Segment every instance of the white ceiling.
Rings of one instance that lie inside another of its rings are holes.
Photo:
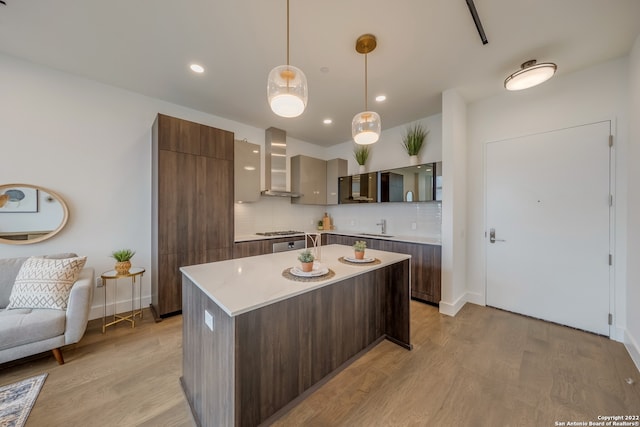
[[[503,91],[503,79],[528,59],[557,62],[560,75],[627,54],[640,31],[640,0],[474,0],[489,42],[483,46],[464,0],[291,0],[291,64],[300,67],[308,77],[309,101],[306,111],[299,118],[283,119],[271,113],[266,100],[266,79],[271,68],[286,62],[286,0],[6,0],[7,6],[0,5],[0,52],[154,97],[261,128],[273,126],[287,130],[288,136],[327,146],[349,140],[352,116],[364,109],[364,57],[355,51],[355,38],[367,32],[378,37],[378,48],[369,55],[369,107],[381,114],[383,130],[440,112],[442,90],[457,87],[469,102]],[[204,75],[194,75],[187,66],[194,61],[206,67]],[[376,104],[373,97],[382,93],[388,95],[385,104]],[[332,117],[333,125],[323,125],[322,119]]]

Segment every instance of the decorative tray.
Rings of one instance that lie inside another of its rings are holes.
[[[382,262],[376,258],[368,258],[358,259],[351,257],[347,256],[345,257],[340,257],[338,260],[340,263],[348,265],[356,265],[367,266],[380,264]]]
[[[354,263],[371,263],[375,261],[376,259],[377,258],[369,257],[365,257],[361,259],[358,259],[354,257],[348,256],[344,256],[343,258],[347,261]]]
[[[292,275],[299,277],[317,277],[325,275],[329,273],[329,269],[323,265],[318,263],[314,263],[313,269],[309,272],[305,272],[298,266],[291,267],[289,271]]]

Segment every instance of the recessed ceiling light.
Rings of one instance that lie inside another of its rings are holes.
[[[379,95],[377,96],[376,96],[375,100],[378,102],[382,102],[386,100],[386,95]]]
[[[244,169],[248,171],[254,171],[256,168],[252,166],[244,166]]]
[[[332,124],[332,119],[328,118],[326,119],[325,120],[324,118],[323,123],[327,125],[329,124]]]
[[[201,65],[197,64],[193,63],[195,64],[191,64],[190,67],[191,70],[197,73],[202,73],[204,72],[204,68]]]
[[[259,150],[256,149],[256,150],[251,151],[256,154],[259,154]]]

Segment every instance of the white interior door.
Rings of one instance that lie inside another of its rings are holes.
[[[609,336],[610,234],[610,154],[609,139],[611,124],[608,121],[486,144],[486,264],[487,305],[496,307]],[[490,238],[490,229],[495,230],[495,243]]]

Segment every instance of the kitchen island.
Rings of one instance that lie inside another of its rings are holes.
[[[367,250],[366,255],[377,260],[369,264],[346,264],[338,258],[354,255],[351,246],[329,245],[321,248],[321,263],[332,271],[326,280],[306,281],[292,280],[282,275],[288,268],[298,265],[297,252],[287,252],[243,258],[180,268],[183,274],[183,370],[182,385],[196,421],[203,426],[254,426],[273,420],[344,367],[385,338],[406,348],[411,349],[409,331],[410,255],[373,250]]]

